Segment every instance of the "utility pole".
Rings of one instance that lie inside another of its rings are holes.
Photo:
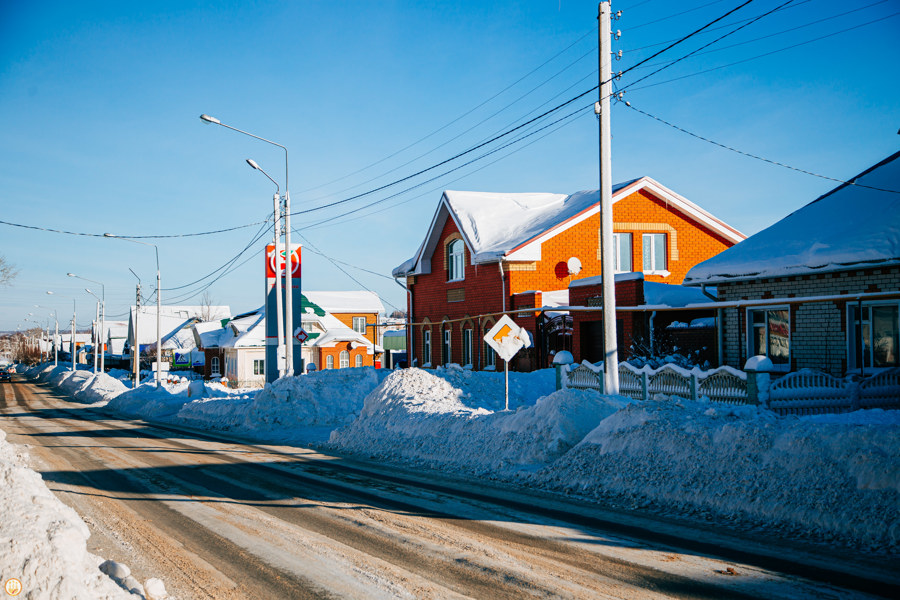
[[[71,343],[70,347],[72,355],[72,368],[73,374],[76,370],[76,317],[75,302],[73,299],[73,313],[71,335]]]
[[[141,287],[140,282],[136,285],[136,303],[133,327],[133,333],[134,337],[132,349],[133,361],[133,387],[137,388],[140,382],[139,377],[140,377],[139,362],[140,347],[138,333],[138,327],[141,304]]]
[[[595,106],[595,111],[599,117],[599,160],[600,184],[601,246],[602,299],[602,316],[604,332],[604,373],[606,394],[619,394],[618,372],[614,253],[612,201],[611,154],[610,97],[612,92],[611,71],[612,50],[611,50],[610,1],[604,1],[599,4],[598,26],[599,48],[599,100]]]

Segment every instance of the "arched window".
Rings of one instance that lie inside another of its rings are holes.
[[[220,376],[220,364],[219,357],[213,356],[211,359],[211,376],[217,377]]]
[[[361,354],[357,354],[355,357],[355,366],[358,367],[362,367],[363,365],[363,358]]]
[[[463,240],[459,239],[455,239],[447,245],[448,281],[456,281],[463,280],[465,276],[465,246]]]
[[[329,354],[326,358],[326,369],[334,369],[334,356]]]
[[[340,359],[339,368],[349,368],[349,352],[345,350],[340,352],[339,359]]]

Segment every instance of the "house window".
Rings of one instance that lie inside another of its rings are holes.
[[[340,352],[339,359],[340,359],[339,368],[349,368],[349,352],[345,350]]]
[[[423,331],[423,366],[431,366],[431,332],[430,328]]]
[[[326,358],[326,369],[334,369],[334,356],[329,354]]]
[[[455,239],[447,245],[448,281],[456,281],[463,280],[465,275],[464,271],[465,261],[464,242],[460,239]]]
[[[884,368],[900,366],[898,359],[898,350],[900,350],[900,305],[893,303],[881,303],[863,304],[861,308],[858,304],[848,305],[850,327],[848,329],[850,333],[848,343],[848,369],[860,369],[860,355],[863,368]],[[860,338],[863,343],[860,348]]]
[[[355,357],[355,367],[359,368],[363,366],[363,358],[361,354],[357,354]]]
[[[213,356],[210,363],[211,367],[211,376],[219,377],[220,373],[220,360],[218,356]]]
[[[463,354],[462,361],[463,365],[467,365],[471,366],[473,364],[472,357],[472,348],[473,332],[471,328],[467,328],[463,330],[463,343],[462,350]]]
[[[483,343],[484,368],[490,370],[495,369],[496,361],[496,355],[493,349],[487,342]]]
[[[789,371],[790,355],[790,312],[788,306],[782,307],[770,307],[759,309],[750,309],[747,314],[748,332],[748,351],[751,356],[763,355],[768,357],[772,362],[775,369],[781,371]]]
[[[365,335],[366,333],[366,317],[352,317],[352,329],[358,333]]]
[[[442,364],[446,365],[452,362],[451,341],[452,329],[444,329],[442,332]]]
[[[253,369],[254,375],[265,375],[264,363],[264,359],[253,359]]]
[[[666,234],[661,234],[656,233],[652,234],[642,234],[643,260],[643,271],[646,273],[659,273],[667,271],[666,252]]]
[[[632,233],[614,233],[614,255],[615,259],[614,266],[615,272],[632,272]]]

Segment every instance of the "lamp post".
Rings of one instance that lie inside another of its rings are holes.
[[[56,309],[40,305],[33,305],[37,308],[43,308],[47,310],[51,310],[55,323],[55,330],[53,339],[54,357],[54,367],[58,366],[58,315]],[[53,293],[47,290],[46,294],[52,295]],[[48,361],[49,359],[49,349],[48,351]],[[49,331],[49,325],[48,328]],[[48,335],[49,338],[49,332]]]
[[[156,346],[157,354],[156,385],[157,389],[161,387],[161,368],[162,364],[161,357],[161,331],[160,324],[161,302],[160,271],[157,245],[144,242],[130,238],[116,235],[111,233],[104,233],[104,237],[114,238],[139,244],[154,247],[156,253],[157,277],[157,342]],[[135,335],[135,345],[139,348],[139,342]],[[136,322],[139,316],[136,314]]]
[[[100,336],[100,332],[95,328],[95,332],[92,341],[94,345],[94,360],[93,371],[95,375],[97,373],[98,359],[97,350],[97,346]],[[99,325],[100,313],[101,299],[89,289],[85,287],[85,291],[97,300],[96,319],[94,323]]]
[[[287,306],[285,313],[285,349],[286,375],[293,375],[294,371],[293,350],[293,341],[294,337],[293,324],[292,275],[292,251],[290,239],[291,229],[291,213],[289,189],[288,151],[285,146],[272,141],[223,123],[220,120],[203,113],[200,118],[203,122],[215,124],[281,148],[285,151],[285,220],[284,229],[286,256],[285,302]],[[276,280],[280,278],[280,274],[276,275]]]
[[[278,377],[283,377],[285,370],[283,360],[279,355],[284,344],[284,328],[281,285],[281,276],[279,267],[281,254],[280,237],[280,217],[279,213],[280,187],[276,181],[252,159],[246,159],[247,163],[254,169],[259,171],[276,185],[276,192],[273,199],[274,203],[274,223],[273,227],[275,252],[275,283],[276,311],[277,349],[275,353]]]
[[[98,299],[99,303],[98,308],[100,324],[100,333],[97,338],[102,338],[105,334],[105,287],[103,283],[85,278],[72,273],[67,273],[67,276],[76,278],[96,284],[101,286],[101,298]],[[105,373],[105,339],[99,339],[100,347],[100,371]],[[90,290],[86,290],[92,295],[96,296]]]

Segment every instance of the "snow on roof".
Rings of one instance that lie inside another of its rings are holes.
[[[210,319],[221,319],[230,318],[230,308],[226,306],[170,306],[162,305],[159,312],[159,320],[161,337],[165,339],[169,337],[175,332],[190,324],[188,321],[204,319],[208,314]],[[157,307],[153,305],[141,306],[137,314],[137,318],[139,345],[155,344],[157,337]],[[129,331],[129,340],[133,337],[132,333],[135,320],[135,307],[131,306],[128,325]]]
[[[566,228],[599,212],[599,190],[577,192],[570,195],[547,193],[506,193],[448,191],[444,192],[425,239],[415,256],[395,268],[391,273],[396,277],[431,272],[430,261],[438,242],[438,238],[448,218],[452,218],[470,251],[472,264],[495,262],[501,259],[524,261],[540,260],[541,243]],[[696,205],[648,177],[643,177],[613,185],[613,203],[641,189],[645,189],[666,200],[669,205],[734,242],[742,240],[745,236]]]
[[[541,301],[542,306],[554,307],[559,306],[565,306],[569,304],[569,292],[567,288],[563,290],[542,292]]]
[[[705,304],[713,301],[708,297],[698,288],[690,288],[680,285],[644,281],[644,301],[645,305],[658,306],[681,307],[691,304]]]
[[[900,151],[852,179],[850,184],[841,185],[753,236],[691,269],[684,280],[685,284],[691,285],[834,271],[868,266],[900,263],[900,194],[883,191],[900,191]]]
[[[265,346],[266,339],[265,334],[265,315],[261,312],[255,312],[241,318],[234,319],[228,323],[227,329],[231,330],[232,337],[219,345],[224,347],[256,347]]]
[[[361,290],[359,291],[304,291],[303,293],[309,301],[331,313],[382,313],[385,309],[377,293]]]

